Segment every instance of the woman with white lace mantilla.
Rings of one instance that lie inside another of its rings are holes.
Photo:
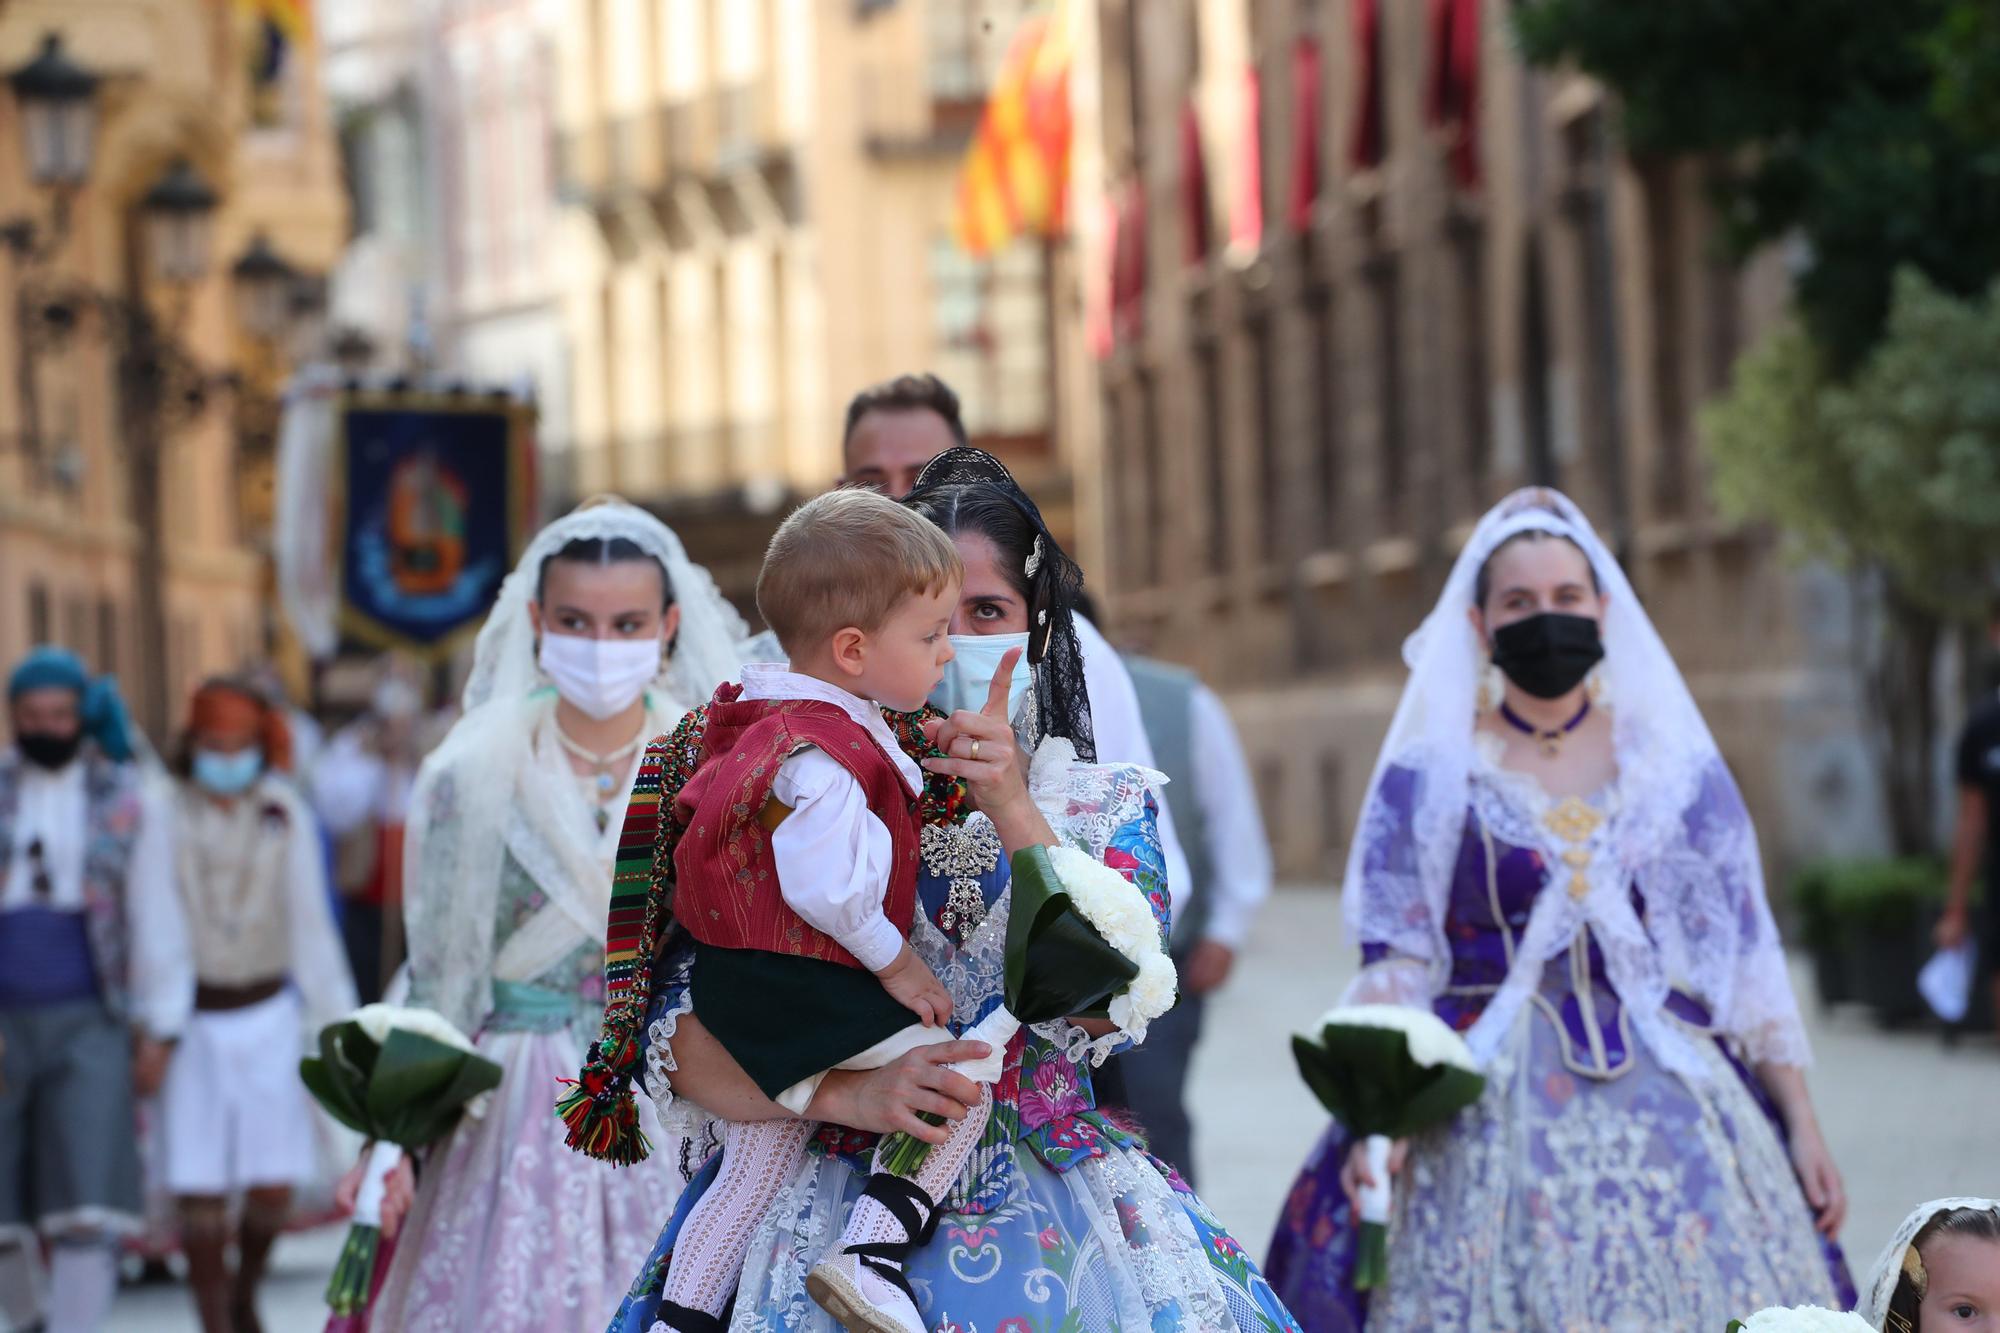
[[[922,797],[918,911],[910,942],[952,993],[954,1029],[962,1031],[999,1006],[1011,883],[1009,853],[1032,842],[1077,847],[1144,890],[1164,931],[1168,903],[1150,770],[1094,761],[1089,706],[1072,612],[1082,574],[1050,536],[1033,503],[991,456],[959,446],[931,461],[907,502],[954,538],[967,573],[950,629],[955,656],[924,714],[885,714],[901,745],[930,774]],[[1174,1171],[1148,1154],[1140,1136],[1095,1109],[1090,1070],[1122,1040],[1085,1020],[1058,1020],[1021,1030],[1008,1044],[984,1136],[907,1253],[904,1273],[927,1328],[959,1330],[1249,1330],[1288,1333],[1298,1330],[1254,1265]],[[826,1125],[768,1214],[756,1220],[729,1327],[828,1333],[836,1326],[807,1294],[806,1275],[835,1249],[867,1178],[877,1133],[900,1130],[936,1141],[943,1133],[916,1118],[924,1112],[959,1120],[981,1093],[948,1064],[985,1055],[983,1044],[960,1041],[913,1052],[883,1070],[827,1072],[806,1114]],[[654,876],[648,917],[665,935],[635,942],[639,957],[665,945],[647,994],[612,1007],[601,1048],[629,1049],[634,1008],[646,1013],[645,1083],[670,1125],[698,1125],[704,1108],[740,1121],[790,1114],[764,1098],[691,1013],[686,991],[690,952],[665,931],[662,912],[672,882]],[[659,1333],[661,1280],[690,1202],[706,1187],[714,1167],[696,1177],[612,1326],[613,1333]],[[673,786],[681,735],[648,747]],[[617,1061],[584,1080],[616,1097]],[[1010,677],[1000,670],[1014,646],[1027,649]]]
[[[539,532],[505,583],[479,636],[460,721],[420,770],[411,804],[405,859],[410,1004],[442,1013],[505,1071],[490,1103],[431,1150],[412,1198],[407,1163],[392,1180],[383,1223],[408,1206],[374,1314],[374,1327],[414,1332],[473,1329],[568,1333],[608,1319],[681,1183],[667,1156],[616,1172],[568,1152],[551,1104],[594,1033],[601,1008],[607,910],[623,815],[647,739],[665,732],[739,670],[744,624],[667,526],[623,500],[590,502]]]
[[[1484,1098],[1451,1121],[1394,1148],[1387,1286],[1354,1292],[1354,1195],[1373,1179],[1364,1153],[1337,1123],[1316,1146],[1292,1192],[1269,1257],[1270,1278],[1310,1333],[1419,1329],[1716,1328],[1766,1305],[1848,1305],[1854,1292],[1833,1242],[1846,1204],[1805,1088],[1809,1051],[1764,890],[1756,837],[1736,787],[1685,684],[1618,564],[1573,503],[1551,491],[1520,491],[1484,517],[1453,568],[1439,604],[1404,648],[1411,673],[1363,805],[1344,884],[1344,911],[1364,964],[1345,1001],[1427,1007],[1462,1032],[1488,1078]]]

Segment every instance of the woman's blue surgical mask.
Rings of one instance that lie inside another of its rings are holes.
[[[993,677],[1007,652],[1018,647],[1023,652],[1012,670],[1008,692],[1008,717],[1010,722],[1032,682],[1032,671],[1027,660],[1028,633],[1022,632],[987,635],[950,635],[955,657],[945,666],[943,678],[928,696],[932,704],[948,713],[960,710],[978,711],[986,705]]]
[[[209,792],[219,796],[235,796],[248,789],[259,777],[263,768],[263,756],[260,749],[254,746],[232,753],[228,753],[198,748],[193,753],[191,763],[192,775],[196,783]]]

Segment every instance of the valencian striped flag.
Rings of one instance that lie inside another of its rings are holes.
[[[312,30],[310,0],[239,0],[239,7],[249,13],[270,22],[281,30],[289,40],[296,42],[307,40]]]
[[[1068,78],[1072,61],[1072,35],[1064,5],[1023,19],[997,76],[959,176],[954,219],[955,238],[964,251],[977,256],[992,253],[1022,234],[1054,235],[1063,227],[1072,131]]]
[[[278,91],[281,80],[287,70],[292,51],[311,39],[312,29],[310,0],[237,0],[237,9],[245,18],[247,47],[246,56],[251,79],[253,120],[262,125],[276,124],[285,119],[283,101]]]

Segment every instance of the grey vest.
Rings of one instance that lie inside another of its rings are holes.
[[[1192,884],[1169,886],[1173,907],[1171,941],[1174,952],[1180,953],[1202,937],[1210,912],[1209,890],[1214,872],[1205,817],[1195,789],[1197,760],[1194,746],[1192,709],[1199,678],[1183,668],[1132,654],[1123,658],[1136,691],[1142,722],[1160,768],[1170,780],[1164,792],[1187,863]]]
[[[91,741],[83,744],[79,761],[85,765],[87,834],[83,870],[84,902],[93,963],[106,1006],[114,1017],[123,1018],[129,1013],[129,922],[127,910],[129,861],[137,840],[141,815],[138,772],[135,765],[108,760]],[[11,864],[23,758],[11,747],[0,751],[0,874]]]

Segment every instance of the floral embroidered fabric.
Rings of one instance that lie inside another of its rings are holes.
[[[1095,1110],[1088,1036],[1054,1023],[1020,1032],[1009,1047],[985,1134],[946,1200],[935,1238],[913,1256],[908,1272],[927,1325],[964,1333],[1053,1333],[1057,1330],[1251,1330],[1298,1333],[1294,1323],[1244,1253],[1171,1170],[1145,1153],[1142,1141]],[[874,1137],[831,1126],[820,1130],[804,1168],[792,1178],[754,1237],[731,1320],[732,1330],[831,1330],[836,1327],[805,1293],[805,1272],[834,1245],[865,1181]],[[1168,905],[1148,774],[1083,765],[1053,741],[1037,757],[1036,797],[1061,838],[1090,852],[1144,889],[1164,932]],[[940,924],[951,897],[949,877],[924,874],[913,944],[953,994],[957,1027],[969,1026],[998,1004],[1010,882],[1004,857],[976,877],[986,916],[971,928]],[[656,1321],[664,1270],[688,1205],[684,1199],[612,1325],[613,1333],[650,1333]],[[670,956],[660,975],[652,1031],[670,1038],[686,973],[685,961]],[[648,1052],[649,1065],[658,1065],[662,1084],[671,1073],[671,1055]],[[713,1165],[689,1186],[688,1200],[706,1189]]]

